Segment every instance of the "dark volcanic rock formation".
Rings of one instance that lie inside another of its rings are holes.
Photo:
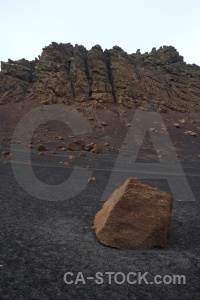
[[[175,48],[171,46],[166,46],[160,47],[157,51],[154,47],[150,53],[141,54],[139,49],[135,54],[129,55],[116,45],[110,50],[103,51],[99,45],[94,46],[90,51],[86,50],[83,46],[67,44],[58,44],[54,42],[52,44],[44,48],[40,58],[30,62],[24,59],[16,61],[1,62],[0,85],[0,103],[4,103],[24,101],[27,99],[37,100],[44,104],[61,102],[68,104],[85,102],[89,104],[96,104],[101,103],[105,105],[116,103],[129,107],[136,107],[141,106],[152,109],[175,110],[186,112],[200,112],[200,67],[194,64],[192,65],[186,64]]]

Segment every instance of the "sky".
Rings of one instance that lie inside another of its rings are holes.
[[[9,58],[15,60],[23,58],[33,60],[41,54],[43,48],[52,42],[84,45],[88,50],[96,44],[100,44],[103,49],[109,49],[117,45],[130,54],[136,52],[139,48],[141,53],[150,52],[154,46],[158,49],[162,45],[174,46],[187,63],[200,65],[200,0],[96,0],[0,0],[0,61],[7,61]]]

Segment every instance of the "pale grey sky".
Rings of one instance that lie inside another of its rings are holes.
[[[42,48],[48,45],[53,41],[61,43],[83,44],[88,50],[96,44],[100,44],[103,49],[111,48],[115,45],[119,46],[129,53],[134,53],[139,48],[142,53],[147,51],[150,52],[153,47],[159,48],[164,45],[171,45],[175,47],[184,58],[187,63],[194,63],[200,65],[200,0],[108,0],[31,0],[0,0],[0,32],[1,36],[0,53],[0,61],[6,61],[8,58],[15,59],[25,58],[31,60],[41,54]]]

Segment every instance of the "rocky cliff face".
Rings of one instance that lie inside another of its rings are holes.
[[[129,107],[136,107],[141,106],[148,109],[175,110],[184,112],[188,111],[191,112],[200,111],[200,67],[196,65],[189,65],[185,63],[175,48],[171,46],[166,46],[160,47],[157,51],[154,47],[150,53],[141,54],[139,49],[135,54],[129,55],[116,45],[110,50],[103,51],[99,45],[94,46],[90,51],[86,50],[83,46],[67,44],[58,44],[53,42],[52,44],[44,48],[40,57],[34,61],[28,61],[24,59],[16,61],[1,62],[0,85],[0,103],[4,103],[24,101],[27,99],[38,100],[44,104],[61,102],[66,104],[79,103],[97,104],[108,105],[115,103]]]

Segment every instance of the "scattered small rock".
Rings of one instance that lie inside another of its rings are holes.
[[[86,144],[86,145],[83,149],[86,151],[91,151],[93,149],[94,145],[94,143],[89,143],[91,144]]]
[[[131,156],[127,153],[124,153],[123,156],[125,157],[129,157]]]
[[[96,178],[94,177],[90,177],[88,180],[89,184],[91,182],[96,182]]]
[[[3,151],[2,154],[3,155],[5,156],[10,155],[10,151]]]
[[[79,153],[79,157],[86,157],[86,154],[84,153]]]
[[[32,149],[33,148],[35,147],[31,144],[28,144],[27,147]]]
[[[27,165],[28,164],[32,164],[32,161],[30,160],[26,160]]]
[[[66,146],[63,144],[59,144],[55,147],[57,148],[61,148],[60,149]]]
[[[197,135],[197,133],[192,131],[185,131],[185,134],[196,137]]]
[[[149,128],[150,133],[151,132],[155,132],[158,133],[158,131],[154,128]]]
[[[8,137],[4,137],[3,136],[2,141],[9,141],[9,138]]]
[[[177,123],[173,123],[173,126],[177,128],[180,128],[180,125]]]
[[[40,144],[39,144],[37,148],[39,152],[40,151],[47,151],[47,149],[44,145]]]
[[[94,146],[92,150],[93,153],[97,154],[101,153],[101,148],[99,144],[94,144]]]
[[[79,151],[83,149],[86,145],[87,144],[83,141],[85,140],[75,140],[73,141],[68,143],[67,146],[69,150],[75,151]]]
[[[43,156],[45,153],[43,151],[39,151],[41,152],[38,152],[38,156]]]
[[[52,154],[56,154],[56,150],[53,150],[49,152]]]

